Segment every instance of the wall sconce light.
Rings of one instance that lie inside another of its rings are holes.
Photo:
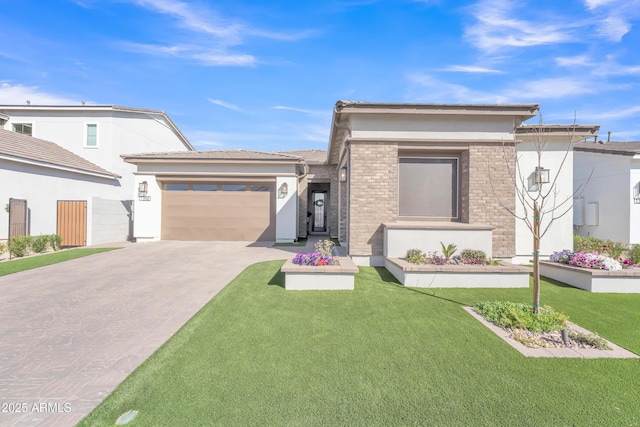
[[[139,183],[139,189],[138,187],[139,196],[144,196],[147,194],[148,190],[148,185],[147,181],[144,181]]]
[[[640,182],[639,182],[637,183],[636,183],[633,189],[633,198],[634,204],[640,204]]]
[[[348,167],[344,166],[340,169],[339,175],[339,179],[340,183],[345,183],[347,180],[347,168]]]
[[[285,183],[282,183],[278,191],[278,197],[281,198],[285,198],[288,194],[288,185],[285,181]]]
[[[537,166],[534,173],[534,180],[535,184],[540,184],[549,183],[550,181],[550,173],[549,169],[545,169],[539,166]]]

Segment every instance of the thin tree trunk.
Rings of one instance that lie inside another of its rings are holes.
[[[539,267],[540,233],[539,235],[540,227],[540,210],[537,201],[534,201],[534,209],[533,213],[534,217],[533,226],[533,247],[534,251],[533,256],[533,305],[534,313],[539,314],[540,298],[540,280]]]

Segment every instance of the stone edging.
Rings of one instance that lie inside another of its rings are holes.
[[[508,344],[526,357],[543,358],[543,357],[566,358],[585,358],[589,359],[602,358],[640,358],[639,356],[613,343],[606,341],[612,350],[585,349],[565,348],[530,348],[512,338],[510,338],[508,332],[488,321],[474,311],[472,307],[463,307],[464,310],[501,338]],[[591,332],[570,322],[567,322],[572,329],[585,334],[591,334]]]

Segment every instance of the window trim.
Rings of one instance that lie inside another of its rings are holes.
[[[99,124],[95,122],[86,122],[85,124],[84,135],[84,148],[92,149],[96,149],[100,147],[99,140]],[[89,132],[89,126],[95,126],[95,145],[90,145],[88,144]]]
[[[12,123],[12,130],[15,134],[16,133],[33,137],[33,123],[21,122],[16,122]],[[27,126],[27,125],[31,127],[31,133],[29,134],[22,132],[20,132],[16,130],[16,126]]]
[[[460,221],[461,199],[460,188],[461,170],[460,172],[461,157],[450,153],[434,154],[436,153],[420,155],[416,154],[408,155],[399,155],[397,163],[398,170],[397,191],[397,215],[399,219],[418,220],[422,219],[429,220]],[[402,215],[400,212],[400,167],[401,159],[423,159],[446,160],[454,160],[456,171],[455,177],[456,181],[455,189],[456,193],[455,198],[455,216],[440,216],[418,215]]]

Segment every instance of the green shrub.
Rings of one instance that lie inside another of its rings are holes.
[[[531,305],[524,303],[518,303],[499,301],[492,302],[478,302],[473,309],[487,320],[503,328],[520,329],[525,329],[533,332],[552,331],[557,331],[566,328],[566,322],[569,318],[564,314],[556,312],[550,307],[546,306],[540,309],[538,315],[535,314]]]
[[[47,248],[49,241],[49,236],[47,235],[40,235],[32,238],[31,247],[32,251],[36,253],[40,253],[44,252]]]
[[[630,248],[628,252],[628,258],[635,264],[639,264],[640,262],[640,246],[639,244],[635,244],[630,247]]]
[[[1,255],[5,252],[7,251],[7,247],[4,243],[0,243],[0,255]]]
[[[58,234],[52,234],[47,236],[48,238],[48,243],[52,250],[56,251],[60,249],[61,247],[62,241],[62,237]]]
[[[427,260],[426,254],[419,249],[409,249],[407,252],[406,258],[407,262],[414,264],[424,264],[428,261]]]
[[[462,263],[466,264],[470,264],[479,265],[487,264],[487,259],[485,251],[479,250],[467,249],[463,249],[460,255],[460,259]]]
[[[454,255],[458,247],[454,244],[448,244],[446,247],[443,242],[440,242],[443,254],[445,259],[448,260]]]
[[[593,237],[574,235],[574,246],[573,250],[576,252],[601,252],[606,243],[604,240]]]
[[[29,251],[31,247],[31,240],[32,242],[31,236],[13,236],[9,241],[8,245],[10,250],[14,256],[19,257],[24,257]]]
[[[611,350],[611,348],[608,344],[606,340],[596,334],[587,334],[571,331],[573,332],[569,332],[569,336],[572,340],[577,341],[596,348],[600,350]]]
[[[621,258],[622,254],[626,252],[629,248],[627,244],[622,243],[618,242],[614,242],[610,240],[606,240],[604,248],[603,246],[602,252],[606,252],[610,257],[617,260]]]
[[[323,240],[315,243],[315,250],[320,253],[321,256],[326,257],[333,257],[333,247],[336,245],[330,240]]]

